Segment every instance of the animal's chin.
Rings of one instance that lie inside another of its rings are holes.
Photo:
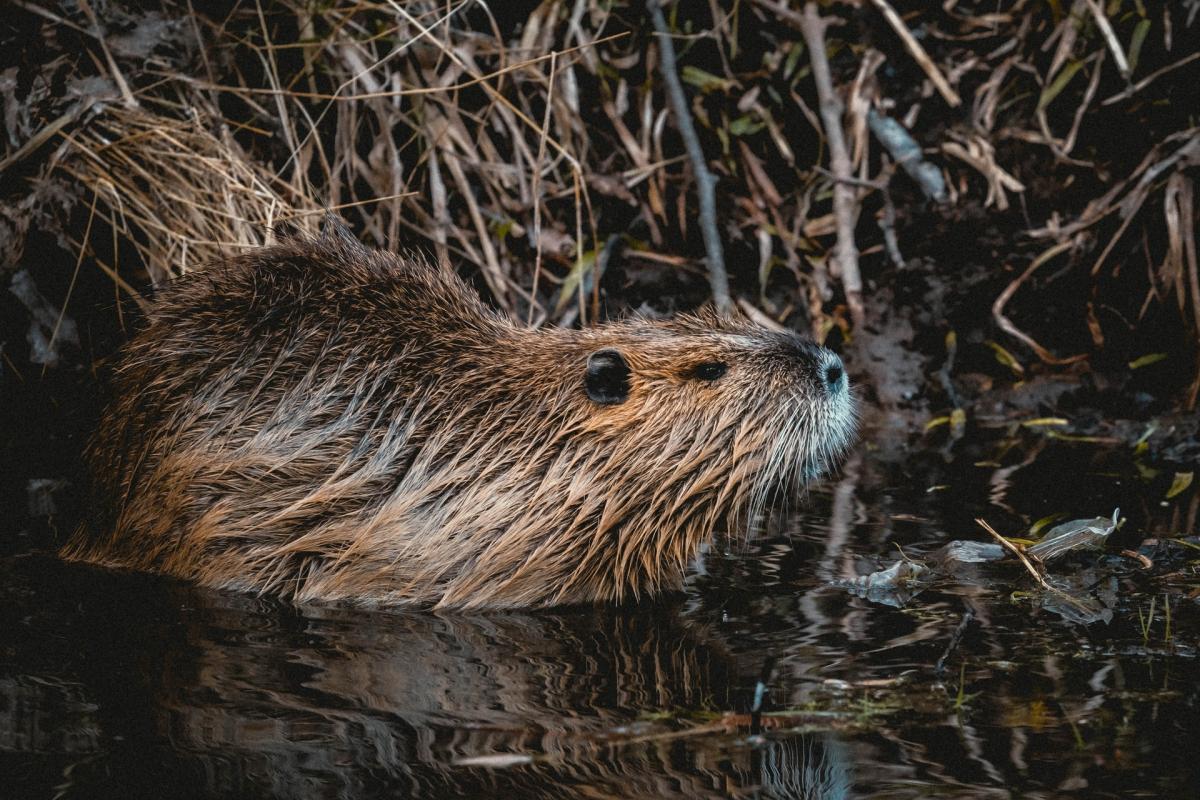
[[[852,402],[840,400],[831,404],[807,439],[809,443],[802,453],[798,454],[792,473],[798,477],[801,485],[797,488],[802,490],[810,484],[834,471],[841,465],[857,433],[857,417]]]
[[[749,517],[755,520],[774,509],[790,507],[801,498],[809,485],[838,467],[854,439],[857,426],[853,398],[847,395],[814,407],[810,399],[801,397],[779,409],[776,425],[773,429],[775,439],[766,447],[764,467],[759,474],[757,484],[749,493]]]

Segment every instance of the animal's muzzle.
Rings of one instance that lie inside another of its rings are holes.
[[[830,351],[823,350],[821,363],[818,371],[818,375],[824,389],[830,397],[837,397],[848,392],[849,382],[843,362],[837,355]]]

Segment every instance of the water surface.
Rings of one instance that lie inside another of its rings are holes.
[[[1200,782],[1200,663],[1195,656],[1200,614],[1179,584],[1196,578],[1177,544],[1141,547],[1157,564],[1151,571],[1117,553],[1144,537],[1193,534],[1198,501],[1194,489],[1165,500],[1161,464],[1153,475],[1127,449],[1049,439],[1038,432],[1000,431],[902,457],[884,454],[867,439],[842,471],[756,541],[712,548],[683,595],[632,607],[529,614],[389,613],[290,605],[193,589],[175,582],[67,565],[35,552],[5,557],[0,568],[0,795],[13,798],[264,797],[326,798],[370,796],[892,798],[959,797],[1193,797]],[[1128,519],[1107,553],[1071,563],[1110,599],[1113,621],[1080,626],[1041,606],[1019,569],[995,564],[926,589],[901,607],[861,599],[829,582],[870,572],[904,554],[919,559],[951,539],[983,539],[976,516],[1013,535],[1050,513],[1092,518],[1118,506]],[[1170,629],[1162,610],[1170,597]]]

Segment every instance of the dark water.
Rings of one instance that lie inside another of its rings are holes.
[[[1142,546],[1157,564],[1150,571],[1114,552],[1150,536],[1193,534],[1198,501],[1194,488],[1164,500],[1172,470],[1142,468],[1127,449],[1055,441],[1021,431],[989,434],[901,459],[884,457],[868,438],[839,477],[822,486],[772,534],[726,552],[712,551],[682,597],[636,607],[532,614],[462,615],[307,608],[199,591],[167,581],[67,566],[35,553],[6,557],[0,564],[0,796],[18,798],[479,796],[680,798],[1195,797],[1200,780],[1200,660],[1196,658],[1200,613],[1185,584],[1197,580],[1182,546]],[[1114,601],[1112,622],[1079,625],[1039,606],[1021,572],[996,564],[927,589],[902,608],[860,599],[828,581],[871,571],[904,553],[918,558],[951,539],[982,539],[974,516],[1015,535],[1046,514],[1097,517],[1119,504],[1129,520],[1107,553],[1075,562]],[[1168,595],[1172,611],[1169,631],[1162,607]]]

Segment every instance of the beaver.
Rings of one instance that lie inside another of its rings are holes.
[[[528,328],[491,309],[458,275],[415,258],[367,249],[342,228],[294,238],[202,267],[160,289],[142,329],[126,344],[114,368],[113,397],[87,450],[93,497],[90,519],[63,547],[63,557],[114,567],[163,573],[211,587],[359,605],[503,608],[622,602],[680,588],[687,567],[714,533],[746,531],[775,499],[791,497],[833,463],[851,440],[856,415],[847,376],[838,356],[810,341],[708,310],[661,320],[633,317],[588,329]]]

